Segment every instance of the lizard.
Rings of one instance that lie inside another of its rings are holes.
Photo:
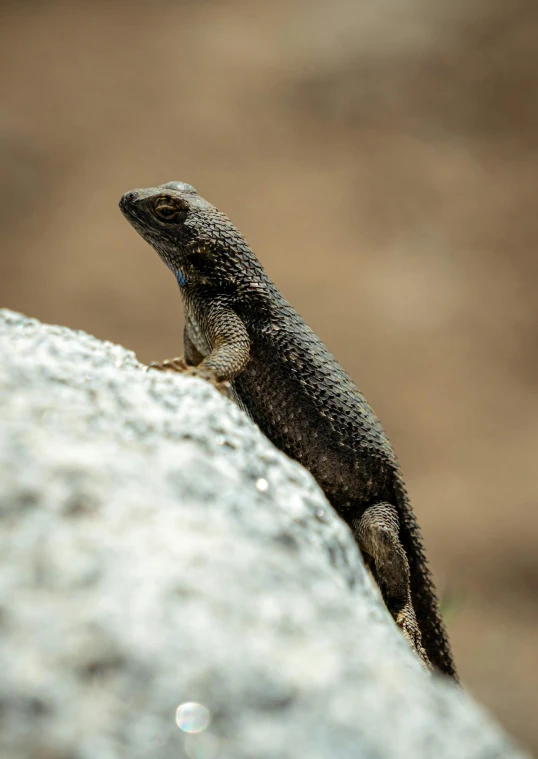
[[[200,196],[190,184],[171,181],[163,185],[126,192],[119,201],[121,211],[140,236],[154,248],[176,278],[183,297],[185,314],[184,356],[151,364],[154,369],[179,371],[205,379],[236,401],[274,445],[310,471],[339,515],[346,521],[379,587],[387,609],[427,671],[434,669],[459,681],[441,614],[419,527],[406,490],[401,470],[390,442],[374,412],[347,373],[275,286],[244,238],[228,217]]]

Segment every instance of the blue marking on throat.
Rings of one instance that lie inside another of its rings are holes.
[[[179,272],[175,272],[175,275],[180,288],[186,285],[186,278]]]

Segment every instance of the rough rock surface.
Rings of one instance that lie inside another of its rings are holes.
[[[508,738],[473,701],[441,678],[427,676],[412,656],[373,588],[348,529],[334,513],[310,475],[275,449],[236,407],[199,380],[144,370],[130,351],[65,328],[48,326],[9,311],[0,311],[0,754],[3,759],[182,759],[329,759],[522,757]],[[190,719],[175,719],[178,705],[198,702]]]

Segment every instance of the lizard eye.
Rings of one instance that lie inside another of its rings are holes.
[[[184,210],[171,200],[169,199],[159,199],[154,207],[155,214],[162,220],[166,222],[175,221]]]

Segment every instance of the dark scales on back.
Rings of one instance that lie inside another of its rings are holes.
[[[455,678],[456,674],[447,634],[442,621],[419,530],[392,447],[375,414],[347,374],[273,284],[241,234],[226,217],[185,183],[173,183],[126,193],[119,203],[123,214],[144,239],[154,247],[178,280],[185,304],[184,358],[155,364],[155,368],[172,369],[200,376],[227,391],[277,447],[306,467],[312,473],[339,514],[348,523],[377,582],[390,613],[425,666],[432,666]]]

